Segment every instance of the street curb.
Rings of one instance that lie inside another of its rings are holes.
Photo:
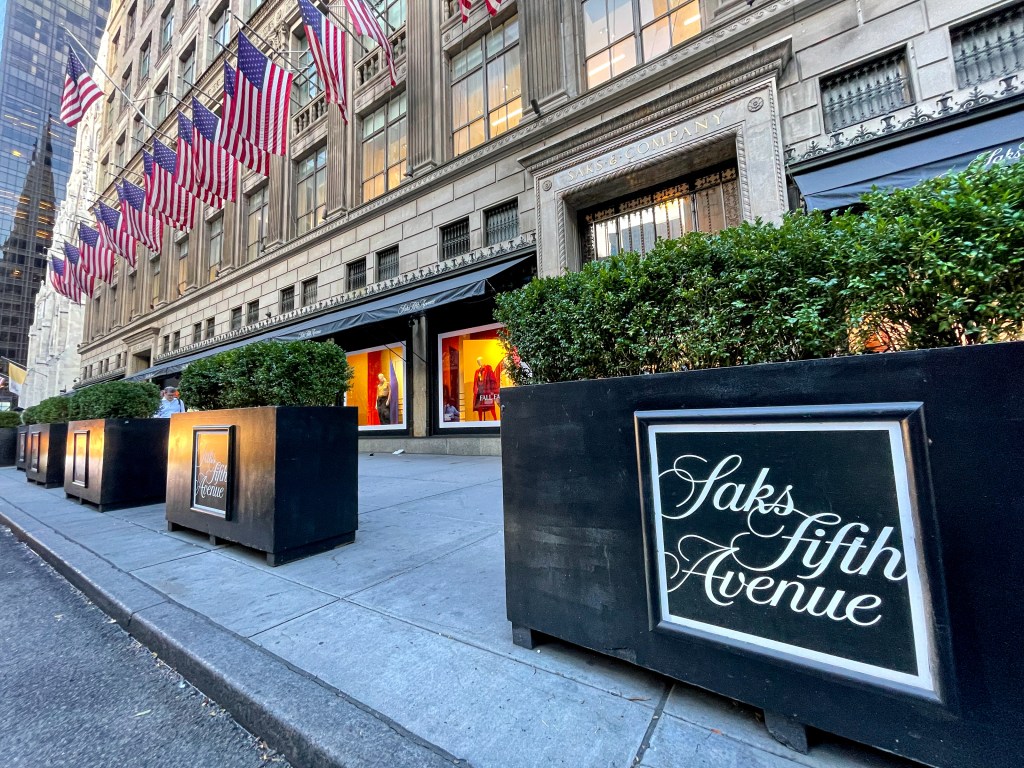
[[[0,522],[133,636],[234,717],[243,727],[261,738],[297,768],[437,768],[468,764],[416,736],[381,714],[300,671],[256,645],[165,597],[160,593],[6,502],[0,510]]]

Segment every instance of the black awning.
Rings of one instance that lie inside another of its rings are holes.
[[[796,171],[794,177],[808,208],[825,210],[848,206],[857,202],[861,195],[875,186],[882,188],[907,188],[925,179],[935,177],[952,170],[962,170],[981,155],[987,154],[992,161],[1002,160],[1015,163],[1024,153],[1024,119],[1019,109],[1011,113],[870,153],[842,162],[804,172]]]
[[[258,341],[269,340],[294,341],[326,336],[363,325],[426,311],[444,305],[486,294],[488,280],[524,262],[533,256],[525,256],[485,267],[362,303],[347,307],[294,324],[214,347],[154,366],[131,376],[127,380],[147,380],[171,375],[181,371],[190,363],[208,356],[240,347]]]

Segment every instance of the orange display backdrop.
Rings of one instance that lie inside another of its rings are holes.
[[[354,374],[352,384],[346,396],[346,404],[358,408],[358,424],[359,428],[388,429],[404,428],[406,423],[405,392],[405,344],[398,344],[391,346],[348,353],[347,358]],[[390,388],[390,400],[378,404],[379,396],[387,397],[386,390]],[[383,374],[387,388],[382,387],[378,374]]]
[[[504,348],[498,337],[502,325],[484,327],[443,335],[439,338],[440,354],[441,400],[440,407],[442,428],[455,428],[469,426],[497,426],[500,422],[500,387],[512,386],[512,381],[504,371]]]

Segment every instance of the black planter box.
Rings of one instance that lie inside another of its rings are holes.
[[[0,467],[15,466],[17,454],[18,427],[8,427],[4,428],[0,428]]]
[[[22,471],[26,471],[28,460],[28,425],[17,426],[15,465],[16,469]]]
[[[69,422],[67,430],[66,453],[63,482],[66,496],[97,505],[100,511],[165,501],[166,488],[167,452],[169,428],[169,419],[101,419]]]
[[[56,488],[63,485],[64,477],[65,444],[67,432],[67,423],[29,425],[27,433],[26,477],[28,481],[42,485],[47,488]]]
[[[186,528],[209,534],[212,540],[231,541],[266,553],[269,565],[277,565],[354,541],[358,523],[357,409],[329,407],[269,407],[174,414],[171,419],[168,459],[166,512],[169,529]]]
[[[1018,378],[1024,367],[1024,342],[504,389],[502,439],[508,617],[516,644],[529,646],[549,634],[762,708],[776,737],[800,737],[806,724],[941,768],[1019,768],[1024,762],[1024,604],[1018,587],[1024,568],[1024,403]]]

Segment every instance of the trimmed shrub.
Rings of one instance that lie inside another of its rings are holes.
[[[69,420],[144,418],[152,417],[159,407],[160,399],[160,390],[155,384],[138,382],[114,381],[88,387],[75,393],[70,399]]]
[[[1024,320],[1024,163],[986,165],[979,160],[963,171],[926,180],[909,189],[890,191],[875,190],[863,197],[867,209],[861,214],[848,213],[833,222],[848,241],[849,278],[846,294],[850,307],[853,338],[858,350],[876,344],[892,349],[914,349],[991,342],[1019,336]]]
[[[647,257],[627,254],[588,264],[578,273],[537,280],[519,290],[497,296],[495,318],[506,326],[503,340],[529,364],[530,378],[518,365],[507,366],[516,383],[539,383],[819,357],[847,353],[848,347],[845,303],[843,298],[842,243],[821,215],[792,214],[777,225],[758,221],[711,235],[694,232],[676,241],[662,241]]]
[[[22,415],[23,423],[27,424],[46,423],[63,423],[68,421],[68,413],[70,397],[60,396],[45,399],[36,405],[25,410]]]
[[[0,428],[19,427],[22,423],[20,413],[11,411],[0,411]]]
[[[344,351],[332,342],[297,341],[293,342],[257,342],[194,362],[184,370],[178,388],[183,400],[189,408],[200,410],[268,406],[328,406],[334,404],[337,394],[349,388],[353,374]]]

